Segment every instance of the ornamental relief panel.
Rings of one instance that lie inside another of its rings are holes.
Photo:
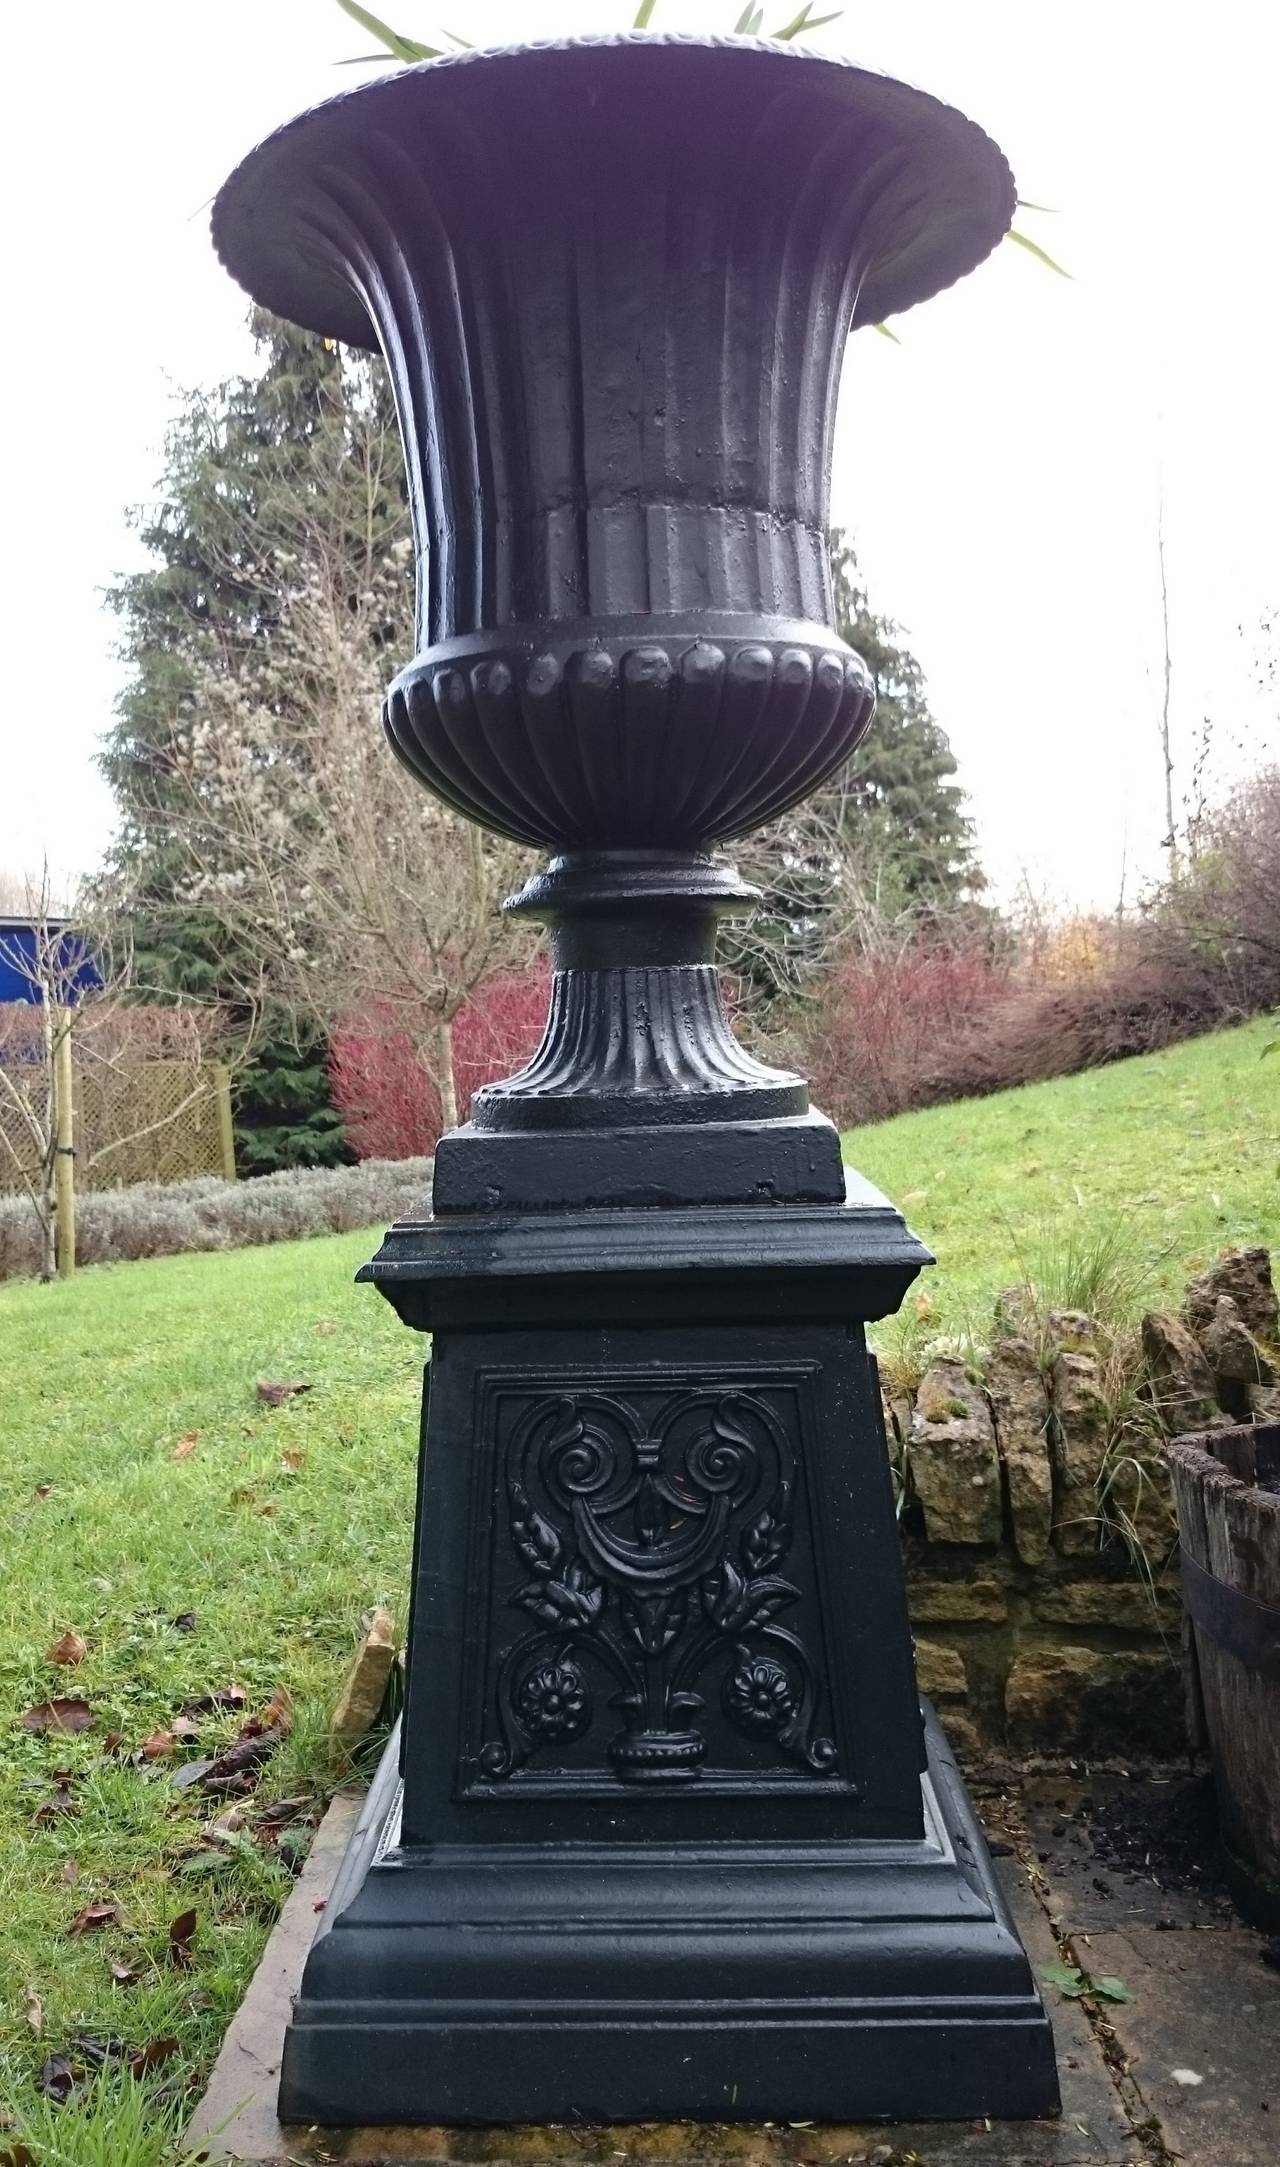
[[[605,1777],[629,1785],[686,1786],[714,1773],[753,1779],[768,1770],[830,1780],[839,1774],[823,1668],[815,1562],[801,1486],[803,1377],[739,1383],[669,1372],[655,1384],[650,1370],[641,1383],[546,1376],[537,1391],[490,1373],[486,1398],[495,1477],[490,1545],[490,1640],[484,1670],[477,1775],[484,1786],[519,1787],[522,1776]]]

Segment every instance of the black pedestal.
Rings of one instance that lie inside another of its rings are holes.
[[[611,2122],[654,2119],[818,2121],[1039,2116],[1058,2108],[1051,2030],[941,1733],[927,1714],[922,1837],[670,1845],[637,1837],[609,1846],[401,1847],[399,1787],[394,1740],[308,1968],[285,2051],[280,2118],[298,2122]]]
[[[395,1229],[368,1272],[410,1324],[433,1329],[403,1743],[388,1756],[308,1964],[285,2046],[281,2118],[324,2123],[1032,2115],[1057,2106],[1050,2028],[941,1737],[917,1703],[879,1400],[863,1322],[895,1308],[926,1254],[885,1201],[855,1182],[845,1202],[447,1216]]]

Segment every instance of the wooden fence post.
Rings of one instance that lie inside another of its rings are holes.
[[[229,1069],[223,1064],[214,1064],[212,1068],[213,1087],[216,1099],[223,1175],[227,1180],[234,1181],[237,1177]]]
[[[74,1084],[72,1050],[72,1009],[67,1005],[55,1011],[53,1052],[55,1115],[54,1163],[56,1211],[56,1257],[58,1276],[65,1279],[73,1276],[75,1268]]]

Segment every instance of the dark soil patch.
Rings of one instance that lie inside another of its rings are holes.
[[[1139,1874],[1152,1879],[1165,1889],[1212,1898],[1227,1896],[1227,1889],[1219,1865],[1216,1803],[1211,1776],[1181,1778],[1162,1785],[1137,1784],[1097,1800],[1084,1820],[1098,1865],[1117,1874]]]

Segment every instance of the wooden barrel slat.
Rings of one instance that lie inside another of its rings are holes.
[[[1243,1866],[1266,1924],[1280,1911],[1280,1677],[1271,1666],[1254,1665],[1222,1644],[1198,1617],[1190,1626],[1193,1680],[1187,1693],[1193,1736],[1201,1721],[1213,1756],[1223,1838],[1229,1856]],[[1183,1552],[1224,1587],[1280,1613],[1280,1494],[1255,1483],[1259,1464],[1273,1465],[1280,1438],[1280,1425],[1262,1425],[1200,1434],[1174,1441],[1168,1448]]]

